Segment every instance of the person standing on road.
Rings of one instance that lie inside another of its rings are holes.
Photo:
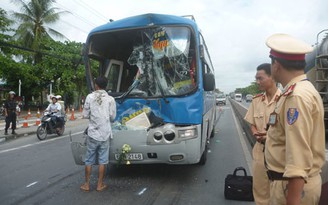
[[[269,63],[265,63],[258,66],[255,78],[256,78],[256,82],[260,90],[265,92],[253,97],[252,103],[249,107],[248,111],[245,116],[246,121],[251,124],[251,130],[252,134],[256,140],[256,142],[253,148],[253,161],[252,165],[253,175],[253,192],[255,203],[258,205],[269,205],[270,191],[270,182],[267,176],[266,169],[264,163],[264,147],[265,141],[267,136],[266,129],[270,114],[271,114],[275,107],[277,100],[282,92],[277,88],[275,81],[271,78],[271,66]]]
[[[12,134],[16,134],[15,130],[16,128],[16,122],[17,116],[16,111],[17,107],[17,103],[15,99],[15,93],[14,91],[10,91],[9,94],[9,99],[5,102],[4,109],[6,120],[5,118],[6,123],[5,128],[5,135],[8,135],[8,130],[10,126],[10,122],[12,125]]]
[[[98,172],[98,182],[96,190],[98,191],[102,191],[108,187],[103,181],[105,174],[105,165],[107,165],[109,160],[109,138],[112,134],[111,127],[111,121],[114,121],[116,114],[116,105],[115,101],[113,97],[109,96],[105,89],[108,83],[107,78],[103,77],[98,77],[95,81],[95,87],[96,91],[93,92],[87,96],[85,102],[83,112],[83,118],[89,118],[88,134],[87,139],[87,150],[85,158],[85,183],[81,185],[80,189],[88,192],[90,189],[90,178],[92,166],[93,165],[97,164],[96,159],[96,155],[98,152],[98,165],[99,163]]]
[[[286,34],[274,34],[267,39],[266,44],[270,49],[271,67],[271,72],[273,77],[277,82],[281,83],[284,89],[275,109],[270,116],[269,122],[270,126],[266,142],[265,157],[268,170],[268,176],[271,181],[270,188],[270,204],[279,205],[285,204],[289,205],[293,204],[313,205],[319,203],[321,191],[321,169],[325,162],[325,136],[323,103],[320,95],[304,73],[305,63],[305,54],[310,52],[314,49],[304,42]]]

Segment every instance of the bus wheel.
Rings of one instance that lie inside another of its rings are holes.
[[[213,138],[215,135],[215,127],[214,125],[211,133],[210,138]]]
[[[201,165],[205,165],[207,160],[208,147],[206,144],[205,149],[198,164]]]

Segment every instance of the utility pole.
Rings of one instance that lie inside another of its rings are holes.
[[[21,96],[21,83],[22,85],[20,78],[19,80],[19,96]]]
[[[52,85],[54,81],[52,80],[51,79],[50,88],[50,93],[48,94],[52,94]]]

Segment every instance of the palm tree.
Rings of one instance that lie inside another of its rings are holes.
[[[53,24],[59,20],[61,14],[66,13],[66,11],[61,11],[57,12],[58,8],[52,7],[52,4],[56,2],[56,0],[31,0],[27,3],[24,2],[24,0],[14,0],[15,3],[21,5],[21,12],[14,12],[13,17],[20,22],[20,23],[16,31],[15,37],[25,46],[34,50],[39,51],[42,47],[42,43],[45,38],[52,38],[51,36],[62,38],[66,38],[64,35],[48,26],[49,25]],[[40,53],[37,53],[33,56],[34,64],[39,63],[42,57]]]

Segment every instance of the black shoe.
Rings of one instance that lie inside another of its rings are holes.
[[[4,135],[8,135],[8,133],[9,132],[5,131]]]
[[[14,135],[18,134],[13,130],[12,133]]]

